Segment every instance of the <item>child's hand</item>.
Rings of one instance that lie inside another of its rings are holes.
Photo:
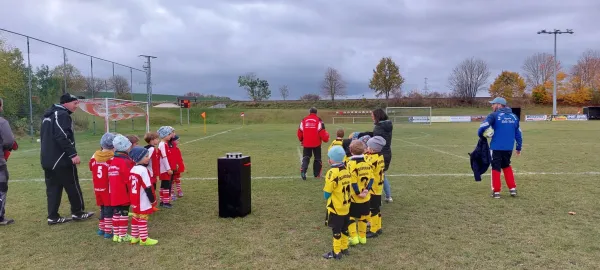
[[[167,172],[169,175],[173,175],[173,171],[172,170],[168,170]]]

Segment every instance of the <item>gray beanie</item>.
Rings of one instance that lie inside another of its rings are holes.
[[[143,147],[137,146],[132,148],[129,154],[130,158],[136,163],[138,163],[148,155],[149,150]]]
[[[113,141],[115,137],[115,135],[111,133],[105,133],[102,137],[100,142],[100,146],[104,149],[110,150],[114,148]]]
[[[368,140],[366,144],[367,144],[368,148],[370,148],[373,152],[377,153],[381,152],[382,148],[386,145],[386,141],[383,137],[379,136],[374,136]]]
[[[124,152],[128,150],[131,146],[132,144],[129,140],[129,139],[124,136],[119,134],[118,136],[117,134],[113,140],[113,144],[116,151],[120,152]]]
[[[159,128],[157,132],[159,136],[161,139],[166,137],[174,131],[174,128],[170,126],[163,126]]]

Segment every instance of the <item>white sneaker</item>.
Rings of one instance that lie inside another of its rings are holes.
[[[388,204],[389,203],[393,202],[393,201],[392,197],[386,197],[385,200]]]

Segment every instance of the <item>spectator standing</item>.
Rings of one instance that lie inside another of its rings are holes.
[[[317,109],[313,107],[309,111],[309,115],[302,120],[297,131],[297,136],[303,147],[303,154],[301,168],[301,176],[303,180],[306,180],[306,172],[312,155],[314,155],[313,172],[313,176],[317,178],[321,177],[322,166],[321,147],[322,142],[329,142],[329,135],[322,120],[317,115]]]
[[[84,220],[93,216],[94,212],[84,212],[85,207],[78,176],[77,165],[81,162],[76,149],[72,120],[71,114],[76,111],[79,102],[76,96],[66,93],[60,97],[60,104],[55,104],[44,113],[40,130],[41,142],[41,165],[44,170],[47,196],[48,218],[48,225],[60,224],[74,220]],[[61,201],[63,188],[66,192],[71,206],[71,218],[61,217],[58,212]]]
[[[0,226],[7,225],[14,223],[14,220],[12,219],[5,218],[5,209],[7,196],[9,175],[7,167],[7,159],[10,153],[10,151],[14,150],[18,147],[16,143],[11,129],[8,121],[2,117],[0,117],[0,145],[2,146],[4,155],[0,156]],[[3,101],[4,100],[0,99],[0,112],[4,111],[3,110]]]

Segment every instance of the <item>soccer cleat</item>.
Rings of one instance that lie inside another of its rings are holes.
[[[160,206],[166,208],[170,209],[172,208],[172,204],[168,203],[160,203]]]
[[[97,229],[97,235],[100,236],[104,236],[104,234],[105,234],[103,230],[99,229]]]
[[[358,236],[353,238],[351,237],[349,237],[349,245],[353,246],[359,244],[359,238]]]
[[[72,217],[72,219],[76,221],[81,221],[90,218],[94,215],[94,212],[84,212],[78,215],[73,214]]]
[[[517,192],[516,188],[511,189],[509,190],[510,194],[510,196],[515,197],[517,196]]]
[[[323,257],[323,258],[328,259],[333,259],[340,260],[342,256],[342,253],[336,254],[332,251],[329,252],[324,254]]]
[[[379,231],[378,229],[376,233],[379,235],[383,234],[383,233],[382,229],[379,229]]]
[[[140,238],[133,238],[132,236],[132,239],[130,241],[131,244],[138,244],[140,242]]]
[[[301,178],[304,180],[308,179],[306,177],[306,172],[301,171]]]
[[[171,200],[174,201],[178,198],[173,194],[172,196],[171,194]]]
[[[350,255],[349,250],[348,249],[344,249],[341,251],[341,255],[342,254],[346,256]]]
[[[158,208],[155,206],[154,205],[152,209],[154,210],[152,211],[160,211],[160,208]]]
[[[367,240],[366,236],[365,238],[359,237],[358,238],[358,239],[361,245],[362,244],[366,244]]]
[[[159,241],[154,239],[148,238],[147,237],[146,241],[141,241],[139,242],[140,246],[152,246],[157,244],[158,242]]]
[[[124,242],[128,242],[132,240],[133,236],[132,238],[131,235],[127,234],[123,237],[122,236],[122,241]]]
[[[122,242],[122,238],[117,235],[114,235],[112,240],[114,241],[112,242],[118,242],[118,243]]]
[[[72,221],[72,219],[61,217],[54,219],[48,219],[48,225],[53,225],[60,224]]]
[[[392,197],[386,197],[385,199],[386,203],[390,203],[394,201],[393,200]]]
[[[374,233],[370,231],[368,231],[366,235],[366,238],[374,238],[378,236],[378,234],[376,233]]]
[[[114,235],[111,233],[105,233],[104,235],[104,239],[110,239],[114,238]]]
[[[177,195],[179,198],[183,197],[183,192],[179,192],[181,193],[177,193],[179,194]]]
[[[1,222],[0,220],[0,226],[4,226],[9,225],[14,223],[14,220],[12,219],[3,218]]]
[[[500,199],[500,193],[498,192],[493,192],[491,196],[495,199]]]

